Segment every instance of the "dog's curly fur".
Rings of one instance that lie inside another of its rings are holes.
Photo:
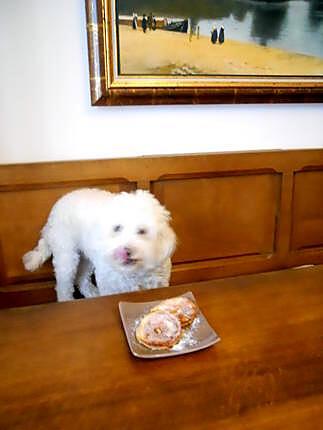
[[[130,193],[123,192],[116,194],[97,189],[81,189],[67,194],[58,200],[52,209],[37,246],[23,256],[24,268],[33,272],[52,256],[56,279],[56,289],[58,301],[64,301],[73,299],[74,284],[85,297],[90,297],[168,286],[171,266],[170,259],[174,251],[176,243],[175,234],[169,224],[170,214],[153,195],[146,191],[140,190]],[[95,274],[97,286],[91,283],[91,273]]]

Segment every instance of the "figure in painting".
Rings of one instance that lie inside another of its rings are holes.
[[[135,30],[137,30],[138,24],[138,18],[137,14],[133,13],[132,24],[132,28]]]
[[[148,25],[149,30],[152,30],[153,18],[153,16],[151,12],[148,16],[147,23],[147,27]]]
[[[186,33],[187,33],[189,24],[189,21],[186,17],[186,20],[185,18],[182,24],[182,27],[181,32]]]
[[[192,25],[190,25],[189,32],[189,40],[191,43],[192,39],[194,33],[194,30]]]
[[[152,26],[152,30],[155,31],[157,27],[157,21],[155,17],[153,16]]]
[[[213,27],[211,33],[211,40],[212,44],[216,44],[218,37],[218,33],[216,27]]]
[[[224,36],[224,28],[222,25],[219,32],[219,39],[218,37],[219,43],[219,44],[223,44],[225,39]]]
[[[147,18],[145,14],[143,14],[142,23],[142,28],[144,33],[146,33],[147,27]]]

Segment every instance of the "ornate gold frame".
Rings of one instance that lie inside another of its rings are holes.
[[[273,78],[259,77],[219,78],[183,76],[179,77],[161,76],[136,76],[126,77],[117,74],[116,27],[115,0],[86,0],[87,34],[88,42],[91,98],[91,103],[96,106],[119,105],[166,104],[259,103],[323,102],[323,77],[309,77],[303,78],[297,77],[287,78],[283,77]]]

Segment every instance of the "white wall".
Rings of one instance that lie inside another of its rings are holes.
[[[85,13],[84,0],[12,0],[8,1],[0,0],[0,163],[17,163],[41,161],[102,158],[159,154],[248,150],[323,147],[323,105],[254,105],[142,107],[116,107],[96,108],[90,106],[88,75]]]

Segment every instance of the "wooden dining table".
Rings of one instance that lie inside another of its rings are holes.
[[[95,430],[210,429],[294,429],[321,429],[323,424],[323,265],[183,285],[174,287],[82,300],[1,310],[0,315],[0,429],[61,429]],[[142,302],[162,299],[179,295],[188,291],[193,293],[201,310],[211,326],[221,337],[221,342],[200,351],[170,358],[152,359],[135,358],[130,352],[123,329],[118,307],[119,301]]]

